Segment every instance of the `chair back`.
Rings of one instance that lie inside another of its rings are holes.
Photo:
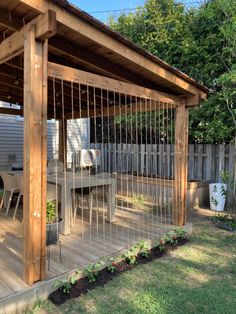
[[[48,173],[52,173],[54,174],[58,173],[59,174],[63,172],[64,168],[63,162],[61,162],[61,161],[57,159],[53,159],[48,162],[48,166],[47,169]]]
[[[19,190],[22,195],[23,195],[24,190],[23,183],[23,175],[15,175],[16,182]]]
[[[2,178],[4,185],[4,189],[7,190],[17,190],[18,188],[17,182],[16,181],[16,177],[13,175],[8,174],[10,173],[5,172],[1,172],[0,175]]]

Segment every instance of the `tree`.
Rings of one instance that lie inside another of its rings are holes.
[[[223,75],[229,73],[236,63],[235,34],[236,0],[209,0],[198,8],[185,10],[184,4],[180,4],[173,0],[147,0],[143,8],[139,8],[136,13],[131,13],[127,15],[123,14],[116,20],[111,18],[110,23],[111,27],[136,43],[194,78],[199,82],[207,86],[211,91],[208,100],[204,102],[198,107],[190,111],[190,142],[210,143],[229,142],[234,138],[235,132],[234,122],[230,113],[222,96],[223,88],[226,92],[228,85],[222,86],[219,79]]]

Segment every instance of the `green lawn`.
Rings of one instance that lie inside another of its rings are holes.
[[[48,301],[36,306],[33,310],[26,312],[28,313],[101,313],[106,314],[123,313],[158,313],[179,314],[204,313],[208,314],[215,313],[223,314],[236,313],[236,235],[216,228],[210,221],[210,217],[204,217],[200,215],[194,215],[194,231],[190,239],[191,242],[175,251],[170,255],[145,265],[138,266],[131,271],[124,273],[105,286],[91,291],[87,294],[77,299],[71,300],[60,307],[56,307]]]

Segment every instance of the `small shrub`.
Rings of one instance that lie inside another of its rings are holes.
[[[63,294],[69,294],[70,291],[72,287],[71,281],[70,283],[68,280],[57,280],[54,285],[54,288],[59,289],[61,290]]]
[[[235,218],[228,215],[218,215],[214,217],[213,216],[213,220],[219,228],[226,230],[231,232],[236,231],[236,220]]]
[[[140,241],[138,245],[139,245],[139,251],[141,256],[145,258],[146,258],[150,255],[148,253],[150,248],[149,247],[148,242],[143,240],[141,241]]]
[[[115,273],[115,272],[117,269],[117,263],[116,262],[112,262],[111,265],[107,266],[107,270],[111,273]]]
[[[160,252],[164,252],[166,247],[165,248],[166,241],[165,243],[165,239],[166,238],[162,237],[159,242],[158,247],[158,248]]]
[[[54,223],[56,219],[56,206],[55,201],[47,201],[46,208],[46,223],[49,224]]]
[[[79,270],[76,270],[75,274],[70,277],[69,280],[58,280],[54,283],[54,287],[57,289],[59,289],[65,294],[69,294],[70,291],[72,287],[78,280],[78,275],[80,275],[83,273]]]
[[[177,237],[178,239],[177,233],[176,235],[175,231],[171,231],[167,233],[166,232],[164,239],[165,239],[165,243],[172,245],[176,245],[178,242]]]
[[[101,268],[102,265],[104,265],[104,262],[100,261],[102,262],[96,262],[98,263],[88,265],[84,270],[84,276],[87,277],[90,283],[96,282],[98,274],[98,272]]]
[[[125,252],[122,256],[125,260],[126,262],[127,263],[131,265],[135,264],[136,260],[136,257],[134,253],[133,248],[131,248],[131,249]]]
[[[187,233],[183,228],[179,227],[174,230],[177,236],[177,238],[182,240],[186,238],[187,234]]]

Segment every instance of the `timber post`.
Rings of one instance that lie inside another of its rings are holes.
[[[176,107],[175,142],[175,160],[174,183],[173,222],[175,224],[173,225],[182,226],[186,224],[186,208],[187,188],[187,184],[188,156],[188,109],[186,106],[186,101],[184,100]]]
[[[47,85],[48,75],[47,71],[48,61],[48,45],[47,38],[56,33],[55,13],[50,11],[44,15],[49,22],[47,27],[41,24],[37,26],[33,22],[31,26],[26,26],[24,30],[24,39],[23,43],[24,55],[24,195],[23,208],[24,230],[24,279],[27,284],[31,285],[35,282],[45,279],[46,259],[46,204],[47,182],[46,164],[47,162],[47,96],[48,90]],[[37,38],[37,29],[42,26],[45,32],[41,38]]]

